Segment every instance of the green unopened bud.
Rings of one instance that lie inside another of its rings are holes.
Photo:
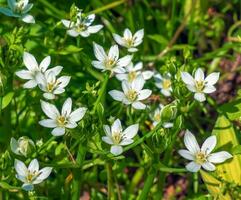
[[[10,146],[12,151],[13,152],[18,155],[22,155],[26,157],[32,153],[35,149],[35,145],[33,141],[27,137],[25,136],[18,138],[18,142],[15,138],[11,138]]]
[[[174,119],[175,119],[177,112],[177,106],[174,104],[168,104],[170,105],[166,105],[161,111],[161,121],[164,122],[168,122]]]
[[[171,140],[170,139],[171,134],[170,136],[169,131],[169,130],[164,128],[161,128],[159,129],[153,134],[152,139],[152,144],[155,152],[158,153],[165,151],[165,150],[168,146],[169,145]]]

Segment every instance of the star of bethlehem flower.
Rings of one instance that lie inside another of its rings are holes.
[[[195,93],[193,98],[200,102],[202,102],[206,100],[205,93],[210,94],[208,93],[212,93],[216,91],[216,89],[214,86],[215,82],[216,84],[219,78],[219,74],[220,73],[216,72],[210,74],[205,78],[203,70],[200,68],[198,68],[195,73],[194,78],[187,72],[181,72],[181,77],[186,86],[190,91]]]
[[[43,96],[47,99],[54,99],[57,94],[61,94],[66,91],[65,90],[64,88],[68,85],[69,82],[71,77],[69,76],[62,76],[58,78],[56,76],[54,72],[50,71],[46,73],[39,79],[39,83],[38,84],[40,89],[45,92],[44,93]]]
[[[231,154],[225,151],[221,151],[216,153],[211,153],[215,147],[217,142],[216,136],[211,136],[206,139],[201,147],[201,149],[199,146],[194,135],[189,131],[187,130],[184,136],[184,143],[186,147],[189,150],[185,150],[183,149],[178,151],[179,154],[183,157],[191,161],[190,163],[186,165],[186,169],[191,172],[195,172],[199,171],[201,167],[208,171],[214,171],[216,168],[214,164],[222,163],[228,159],[232,158]]]
[[[17,141],[16,139],[12,137],[10,143],[10,147],[13,153],[17,154],[18,155],[22,155],[26,157],[27,157],[28,154],[32,152],[31,151],[35,148],[35,145],[33,141],[27,137],[25,136],[20,137]]]
[[[99,32],[103,27],[103,25],[91,25],[93,22],[95,18],[95,14],[93,14],[86,16],[80,11],[79,11],[77,15],[77,19],[74,23],[74,21],[66,20],[65,19],[61,20],[63,24],[68,30],[67,29],[67,34],[73,37],[76,37],[80,35],[83,37],[87,37],[91,34]]]
[[[102,140],[108,144],[112,145],[111,146],[110,152],[115,155],[120,155],[123,151],[123,147],[121,146],[125,146],[130,144],[134,142],[133,138],[134,138],[138,131],[139,127],[139,125],[137,124],[132,125],[128,127],[124,130],[122,128],[121,121],[118,119],[116,119],[112,125],[111,127],[107,125],[105,125],[103,126],[106,136],[104,136],[103,135]]]
[[[171,96],[172,90],[171,74],[170,73],[166,73],[163,75],[162,75],[158,73],[154,75],[155,83],[156,87],[160,89],[160,91],[163,95],[167,97],[170,96]]]
[[[31,54],[27,52],[24,52],[23,59],[24,65],[26,66],[27,70],[21,70],[17,72],[16,73],[17,76],[25,80],[29,80],[22,86],[25,88],[33,88],[37,86],[39,82],[39,80],[41,80],[44,73],[48,74],[49,73],[52,71],[56,76],[61,72],[63,67],[61,66],[57,66],[47,70],[47,69],[50,64],[51,60],[50,56],[45,57],[41,62],[38,66],[38,64],[34,56]]]
[[[132,56],[131,55],[127,55],[121,58],[119,58],[119,49],[117,45],[112,45],[108,53],[109,54],[106,54],[102,46],[99,45],[95,43],[93,43],[95,57],[98,59],[94,61],[92,61],[92,64],[95,68],[100,69],[103,71],[111,71],[111,73],[125,73],[125,67],[131,62],[132,58]]]
[[[122,88],[123,92],[121,91],[115,90],[109,91],[109,93],[112,97],[114,100],[119,101],[125,104],[126,105],[131,105],[133,108],[138,109],[145,109],[146,107],[146,105],[141,102],[141,101],[146,99],[151,95],[152,91],[148,89],[143,89],[143,88],[145,81],[141,74],[138,77],[131,83],[130,83],[127,81],[126,80],[122,81]]]
[[[17,0],[19,1],[13,0],[8,0],[8,7],[10,8],[5,8],[1,7],[0,9],[0,13],[2,13],[7,16],[19,18],[24,22],[27,23],[35,23],[34,17],[32,15],[26,14],[32,9],[33,5],[34,4],[29,3],[29,0]]]
[[[15,161],[14,166],[17,173],[16,176],[16,178],[23,182],[22,188],[27,191],[30,191],[34,189],[34,185],[43,182],[50,174],[52,170],[52,167],[44,167],[43,169],[39,170],[39,164],[37,159],[32,160],[27,168],[26,166],[22,161],[15,159]]]
[[[129,82],[131,82],[136,79],[137,76],[141,74],[143,76],[144,80],[148,80],[149,79],[153,76],[153,72],[149,70],[143,71],[143,72],[141,71],[143,67],[143,63],[141,62],[139,62],[135,65],[134,66],[132,62],[130,64],[126,66],[126,73],[122,73],[116,74],[116,78],[121,81],[126,80]]]
[[[161,114],[164,107],[164,105],[160,104],[159,104],[158,108],[155,109],[154,113],[151,113],[150,116],[151,119],[153,123],[152,123],[154,127],[160,122],[161,122]],[[163,122],[162,126],[164,127],[162,128],[171,128],[173,127],[173,123],[171,122]]]
[[[127,48],[129,52],[135,52],[139,50],[136,47],[142,43],[144,35],[144,29],[141,29],[139,30],[133,35],[129,29],[127,27],[124,31],[124,33],[123,37],[117,34],[113,34],[114,39],[119,45]]]
[[[67,98],[62,107],[61,114],[58,110],[55,105],[49,103],[41,100],[41,107],[43,111],[50,119],[46,119],[39,121],[39,124],[45,127],[50,128],[54,128],[51,133],[55,136],[60,136],[65,134],[66,128],[71,129],[77,127],[77,122],[81,120],[84,116],[86,112],[87,108],[83,107],[81,107],[77,109],[72,112],[72,102],[71,98]]]

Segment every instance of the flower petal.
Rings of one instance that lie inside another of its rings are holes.
[[[119,145],[126,146],[124,145],[128,145],[134,142],[134,140],[132,139],[123,139],[120,143]]]
[[[55,128],[54,128],[51,133],[52,135],[57,136],[61,136],[65,134],[65,128],[59,127]]]
[[[216,88],[212,85],[206,85],[204,89],[203,90],[204,93],[212,93],[216,91]]]
[[[202,69],[200,68],[198,68],[195,73],[195,80],[198,81],[204,81],[204,73]]]
[[[36,178],[37,179],[33,181],[33,184],[38,184],[42,182],[44,180],[49,177],[49,176],[52,171],[52,167],[45,167],[39,171],[39,173],[40,175]]]
[[[33,159],[30,163],[28,167],[28,169],[30,172],[31,173],[40,171],[39,170],[39,164],[37,159]]]
[[[34,56],[31,54],[27,52],[24,52],[23,56],[23,60],[24,64],[30,71],[38,69],[38,64]]]
[[[179,154],[186,159],[191,160],[195,160],[195,158],[193,154],[189,151],[184,149],[182,149],[178,151]]]
[[[25,14],[25,15],[21,17],[22,21],[26,23],[35,23],[35,20],[33,16],[28,14]]]
[[[18,175],[25,177],[27,176],[28,170],[25,164],[21,161],[17,159],[15,159],[14,166],[16,171]]]
[[[116,90],[112,90],[108,92],[111,97],[115,100],[118,101],[122,101],[124,97],[125,96],[123,92]]]
[[[96,57],[99,61],[104,61],[107,57],[107,56],[102,46],[98,45],[97,43],[93,43],[94,51],[94,53]]]
[[[58,110],[54,105],[44,101],[40,100],[41,104],[41,107],[43,111],[46,115],[47,116],[52,119],[55,120],[56,120],[56,118],[60,115]]]
[[[49,56],[48,56],[44,58],[41,62],[39,66],[39,67],[43,73],[44,72],[45,72],[48,67],[49,66],[51,61],[51,57]]]
[[[62,107],[61,114],[64,116],[69,116],[71,112],[72,108],[72,99],[71,98],[67,98]]]
[[[111,47],[108,53],[108,59],[117,61],[119,57],[119,50],[118,45],[115,45],[111,46]]]
[[[139,128],[139,124],[136,124],[132,125],[126,128],[123,132],[123,137],[128,139],[132,139],[137,133]]]
[[[57,127],[56,121],[52,119],[47,119],[39,121],[39,124],[42,126],[49,128],[53,128]]]
[[[138,101],[141,100],[147,99],[152,93],[152,91],[148,89],[144,89],[140,91],[138,97]]]
[[[80,34],[73,29],[69,29],[71,30],[67,30],[67,34],[73,37],[76,37]]]
[[[152,78],[152,77],[154,73],[155,72],[153,72],[149,70],[142,72],[142,75],[145,80],[147,80],[151,78]]]
[[[25,88],[29,89],[33,88],[37,86],[37,82],[34,80],[30,80],[26,82],[23,86]]]
[[[107,136],[103,136],[102,138],[102,142],[103,141],[108,144],[113,145],[114,144],[111,138]]]
[[[82,108],[79,108],[74,111],[70,114],[69,119],[70,121],[77,122],[81,120],[84,116],[87,110],[88,109],[84,107],[80,107]]]
[[[96,33],[100,31],[103,27],[103,25],[96,25],[88,27],[88,29],[87,29],[89,33]]]
[[[138,75],[136,79],[132,82],[132,85],[133,89],[137,90],[138,91],[142,90],[143,87],[145,83],[144,77],[143,79],[142,75]]]
[[[114,155],[116,156],[121,154],[123,152],[123,148],[121,146],[117,145],[112,145],[114,146],[111,146],[110,152]]]
[[[195,85],[195,81],[191,75],[189,73],[185,72],[181,72],[181,76],[182,80],[185,84],[191,85]]]
[[[15,73],[15,74],[19,77],[23,79],[24,79],[28,80],[33,78],[32,73],[30,71],[26,70],[21,70]]]
[[[232,155],[229,153],[225,151],[221,151],[219,152],[210,154],[208,158],[208,161],[214,163],[221,163],[228,159],[232,158]]]
[[[18,143],[16,139],[12,137],[10,141],[10,147],[12,152],[18,155],[20,155],[18,148],[19,147]]]
[[[210,74],[206,77],[205,82],[209,85],[215,85],[213,84],[217,83],[218,79],[219,79],[220,73],[219,72],[215,72]]]
[[[216,168],[213,164],[209,162],[206,162],[201,165],[201,166],[208,171],[214,171]]]
[[[195,99],[200,102],[204,102],[206,99],[205,95],[202,93],[195,93],[194,95],[194,99]]]
[[[115,132],[120,132],[121,133],[122,132],[122,128],[121,121],[118,119],[116,119],[112,125],[111,128],[111,133],[113,134]]]
[[[131,61],[133,56],[131,55],[127,55],[123,57],[118,60],[117,65],[120,66],[125,67],[129,64],[130,64]]]
[[[200,151],[200,148],[198,144],[194,135],[188,130],[186,130],[184,137],[184,143],[187,149],[193,154],[195,154]]]
[[[196,172],[200,170],[201,166],[201,165],[198,164],[193,161],[191,162],[190,163],[186,165],[186,169],[191,172]]]
[[[103,128],[106,135],[110,137],[112,136],[110,126],[106,125],[104,125]]]
[[[146,105],[138,101],[137,101],[133,103],[132,102],[132,107],[136,109],[142,110],[146,108]]]
[[[217,142],[217,139],[215,135],[208,137],[204,142],[201,148],[201,151],[207,153],[205,154],[209,154],[215,147]]]
[[[113,36],[113,37],[116,42],[117,43],[121,46],[125,46],[125,40],[119,35],[114,33]]]

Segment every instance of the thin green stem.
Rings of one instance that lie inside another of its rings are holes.
[[[107,173],[107,177],[108,193],[108,200],[110,200],[114,199],[113,186],[112,170],[112,167],[110,163],[107,163],[106,165]]]

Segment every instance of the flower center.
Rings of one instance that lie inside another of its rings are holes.
[[[132,89],[128,91],[127,95],[126,95],[128,100],[132,102],[134,102],[137,98],[138,94],[137,91],[136,91]]]
[[[124,38],[125,41],[128,47],[129,47],[133,46],[134,40],[133,42],[133,38]]]
[[[86,30],[87,28],[88,27],[84,24],[78,24],[76,27],[76,31],[78,32],[82,32]]]
[[[111,59],[107,59],[106,61],[105,59],[105,65],[107,69],[112,69],[113,65],[115,64],[115,60]]]
[[[66,117],[64,116],[59,116],[57,119],[57,125],[60,127],[65,127],[65,125],[66,125],[68,121]]]
[[[129,72],[128,77],[128,81],[131,82],[136,78],[137,74],[135,71],[131,71],[133,72]]]
[[[195,156],[195,162],[198,164],[202,164],[206,162],[207,160],[207,155],[206,154],[202,152],[198,152]]]
[[[113,132],[112,135],[112,139],[114,144],[119,144],[122,138],[121,133],[119,132]]]
[[[21,0],[15,4],[15,12],[17,13],[21,13],[24,7],[24,1]]]
[[[171,80],[169,79],[163,79],[162,85],[163,89],[169,89],[171,85]]]
[[[157,123],[158,122],[161,120],[161,117],[159,113],[155,115],[154,114],[154,119]]]
[[[32,183],[31,182],[35,180],[33,179],[37,179],[36,178],[39,174],[39,173],[35,171],[31,172],[28,170],[28,173],[26,178],[28,183]]]
[[[197,92],[202,92],[204,88],[205,84],[204,81],[195,81],[195,84]]]

